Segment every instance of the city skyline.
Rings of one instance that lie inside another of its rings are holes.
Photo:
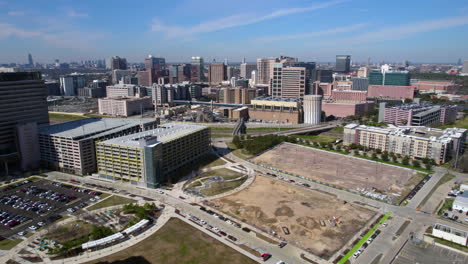
[[[102,2],[49,1],[45,3],[26,1],[19,3],[0,2],[0,43],[8,53],[0,53],[0,63],[27,63],[27,54],[32,53],[35,62],[49,63],[57,58],[63,61],[78,61],[93,58],[107,58],[116,54],[133,62],[141,62],[148,54],[165,57],[168,62],[188,62],[192,56],[203,56],[206,63],[225,59],[238,62],[244,57],[251,63],[258,57],[285,55],[299,58],[304,61],[333,62],[336,54],[350,54],[353,61],[366,61],[369,56],[373,62],[408,60],[412,62],[455,63],[459,58],[468,59],[468,37],[465,33],[468,27],[468,4],[457,0],[449,6],[443,1],[433,0],[423,6],[417,3],[400,1],[385,4],[364,0],[311,1],[297,0],[286,3],[279,1],[241,1],[231,6],[209,0],[205,1],[180,1],[147,3],[143,7],[123,1],[113,1],[112,5]]]

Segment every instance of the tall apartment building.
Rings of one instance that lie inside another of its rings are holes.
[[[117,70],[127,70],[127,61],[125,58],[121,58],[118,56],[114,56],[109,59],[109,67],[112,71]]]
[[[335,71],[338,72],[346,73],[350,72],[350,66],[351,56],[349,55],[337,55],[336,58],[336,64]]]
[[[131,84],[131,81],[129,81],[129,78],[133,77],[133,75],[132,71],[128,70],[127,70],[116,69],[112,71],[112,80],[113,84],[117,84],[121,82],[127,84]]]
[[[303,98],[305,94],[306,86],[306,69],[303,67],[284,67],[282,63],[274,63],[272,75],[269,91],[270,89],[269,94],[274,97],[281,98]]]
[[[450,159],[456,152],[462,153],[464,150],[464,146],[466,139],[467,129],[455,128],[449,128],[444,130],[415,126],[394,127],[382,128],[354,124],[350,124],[344,127],[344,144],[346,145],[354,143],[362,145],[368,148],[391,152],[403,155],[407,155],[414,159],[421,159],[426,158],[433,159],[438,164],[444,163]]]
[[[220,103],[231,104],[250,104],[251,100],[255,98],[256,96],[256,89],[235,87],[237,88],[222,88],[219,92],[219,101]]]
[[[258,97],[251,100],[251,105],[249,105],[249,114],[250,120],[256,120],[275,123],[279,123],[298,124],[303,122],[303,116],[302,107],[300,99],[296,98],[284,98],[262,97]]]
[[[203,126],[172,123],[162,125],[155,129],[99,142],[96,144],[96,148],[98,171],[99,176],[106,179],[120,181],[150,188],[155,188],[163,184],[177,182],[176,173],[182,168],[205,156],[209,152],[210,144],[210,128]]]
[[[151,55],[150,55],[146,58],[145,59],[145,68],[147,71],[150,70],[157,70],[155,71],[163,70],[165,67],[165,58],[162,58],[154,57]]]
[[[191,82],[197,83],[195,82],[201,82],[205,81],[204,70],[204,61],[202,57],[192,57],[191,66],[191,73],[190,78],[191,76]]]
[[[259,85],[270,85],[270,64],[274,63],[274,60],[270,59],[261,58],[257,59],[257,69],[256,84]]]
[[[136,119],[104,118],[102,119],[92,118],[47,126],[39,129],[39,139],[40,159],[43,166],[71,173],[83,175],[87,175],[96,171],[95,142],[125,135],[132,134],[155,128],[158,124],[158,120],[148,119]]]
[[[427,104],[423,105],[415,104],[404,104],[395,106],[387,107],[385,103],[381,103],[379,109],[379,122],[383,122],[400,126],[400,125],[415,126],[427,126],[445,124],[456,121],[458,106],[450,105],[435,105]]]
[[[333,71],[331,70],[326,70],[316,69],[312,71],[313,76],[310,79],[314,81],[314,82],[317,81],[323,83],[332,83],[333,81]]]
[[[37,130],[29,124],[34,122],[38,126],[42,126],[49,123],[47,102],[47,89],[41,77],[41,73],[37,72],[6,72],[0,74],[0,168],[5,169],[6,174],[8,174],[8,166],[13,167],[20,164],[23,170],[33,168],[38,159],[27,156],[35,151],[34,142],[37,144]],[[17,163],[21,160],[21,164]]]
[[[74,73],[73,74],[62,76],[60,78],[60,83],[61,91],[62,95],[67,96],[77,96],[78,94],[78,89],[83,88],[86,86],[86,80],[85,75]]]
[[[208,82],[214,84],[218,84],[226,80],[227,80],[227,69],[225,64],[223,63],[212,63],[209,65],[208,74]]]
[[[240,77],[244,78],[245,79],[251,79],[252,77],[252,71],[257,70],[257,65],[253,63],[243,63],[241,64],[240,65]]]

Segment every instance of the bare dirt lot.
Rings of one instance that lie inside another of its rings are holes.
[[[292,144],[281,144],[253,159],[256,162],[260,163],[302,176],[343,187],[348,189],[355,190],[359,188],[368,190],[373,188],[385,194],[394,193],[400,193],[405,189],[405,185],[414,174],[412,171],[396,167],[343,155],[317,150],[310,148]]]
[[[290,243],[307,250],[313,254],[325,258],[329,258],[347,242],[356,233],[363,228],[368,221],[376,214],[372,211],[337,199],[330,195],[307,189],[294,185],[262,176],[257,176],[254,182],[247,188],[235,194],[210,201],[218,209],[270,233],[274,232],[285,239]],[[342,222],[334,226],[329,222],[336,217]],[[289,230],[290,235],[284,234],[284,227]]]

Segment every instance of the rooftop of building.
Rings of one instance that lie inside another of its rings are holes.
[[[271,101],[284,102],[298,102],[301,100],[298,98],[288,98],[270,97],[255,97],[255,98],[251,100],[255,100]]]
[[[0,82],[22,81],[35,80],[41,80],[41,73],[39,72],[0,72]]]
[[[123,88],[131,88],[138,87],[138,85],[132,84],[116,84],[112,85],[108,85],[107,87]]]
[[[444,232],[453,234],[457,236],[463,237],[464,238],[468,237],[468,233],[462,230],[452,227],[443,224],[437,223],[435,224],[434,225],[434,229],[444,231]]]
[[[119,131],[139,125],[153,122],[156,120],[150,119],[136,119],[114,118],[90,118],[88,119],[84,119],[63,123],[46,126],[39,130],[39,134],[70,138],[75,139],[95,138],[118,132]]]
[[[207,128],[206,126],[195,125],[191,124],[177,123],[167,123],[159,126],[155,129],[145,131],[133,134],[115,138],[104,141],[100,143],[119,145],[131,147],[137,147],[141,148],[147,146],[151,146],[162,142],[163,143],[168,142],[173,140]]]
[[[397,136],[406,137],[411,137],[417,139],[443,142],[448,143],[451,139],[456,138],[461,138],[465,132],[466,134],[467,129],[461,128],[448,128],[443,130],[441,129],[427,127],[421,126],[390,126],[385,128],[354,124],[348,124],[345,128],[362,130],[372,132]]]
[[[146,96],[142,97],[112,97],[100,98],[97,100],[105,100],[122,101],[140,101],[142,100],[152,98],[149,96]]]

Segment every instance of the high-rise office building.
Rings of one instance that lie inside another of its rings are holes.
[[[284,67],[284,63],[274,63],[269,93],[274,97],[281,98],[303,98],[305,94],[306,86],[306,69],[303,67]]]
[[[369,80],[368,78],[353,77],[351,78],[352,86],[352,90],[365,91],[367,91],[368,90]]]
[[[37,142],[36,125],[41,126],[49,123],[47,102],[46,98],[48,92],[39,72],[10,72],[6,73],[0,73],[0,168],[5,170],[8,175],[8,166],[18,165],[18,160],[22,160],[21,165],[22,169],[28,169],[33,166],[40,160],[33,155],[38,155],[38,152],[33,153]],[[30,154],[35,157],[29,157]],[[32,125],[28,124],[35,123]]]
[[[333,71],[331,70],[326,70],[316,69],[312,71],[313,76],[310,79],[314,81],[314,82],[317,81],[323,83],[333,83]]]
[[[109,65],[111,70],[127,70],[127,60],[124,58],[120,58],[119,56],[115,56],[110,58],[110,65]]]
[[[257,65],[253,63],[247,63],[243,62],[245,63],[240,64],[240,77],[244,78],[245,79],[251,79],[252,77],[251,72],[257,69]]]
[[[227,79],[227,74],[226,65],[223,63],[211,63],[209,66],[208,75],[208,79],[209,83],[216,84],[218,84]]]
[[[335,71],[338,72],[346,73],[350,72],[350,66],[351,56],[349,55],[337,55],[336,58],[336,64]]]
[[[360,67],[357,73],[357,77],[364,78],[370,77],[369,76],[369,67]]]
[[[29,52],[28,57],[28,64],[31,68],[32,67],[34,66],[34,62],[31,54]]]
[[[125,84],[130,84],[131,82],[132,81],[128,81],[133,75],[133,73],[129,70],[123,70],[117,69],[112,71],[112,80],[113,84],[117,84],[120,82],[127,83]]]
[[[173,84],[191,80],[191,65],[189,64],[183,64],[179,65],[171,65],[169,68],[169,83]]]
[[[270,83],[270,64],[274,62],[274,60],[262,58],[258,58],[260,59],[257,59],[257,77],[256,84],[265,85],[269,85]]]
[[[165,58],[162,58],[154,57],[151,55],[150,55],[146,58],[145,59],[145,68],[148,72],[151,69],[153,69],[157,71],[159,70],[163,70],[165,67]]]
[[[405,72],[391,72],[371,71],[369,75],[369,85],[386,85],[405,86],[409,86],[410,84],[410,76],[409,72],[403,71]]]
[[[192,57],[191,66],[191,75],[190,73],[191,78],[191,82],[202,82],[205,80],[204,71],[204,61],[202,57],[197,57],[199,56],[195,57]]]
[[[61,91],[62,95],[67,96],[77,96],[78,94],[78,89],[83,88],[86,86],[86,82],[85,75],[73,73],[73,74],[62,76],[60,78],[60,83]]]
[[[306,94],[312,94],[312,90],[314,81],[314,72],[316,69],[316,63],[314,62],[298,62],[294,63],[295,68],[296,67],[304,67],[306,70]]]

